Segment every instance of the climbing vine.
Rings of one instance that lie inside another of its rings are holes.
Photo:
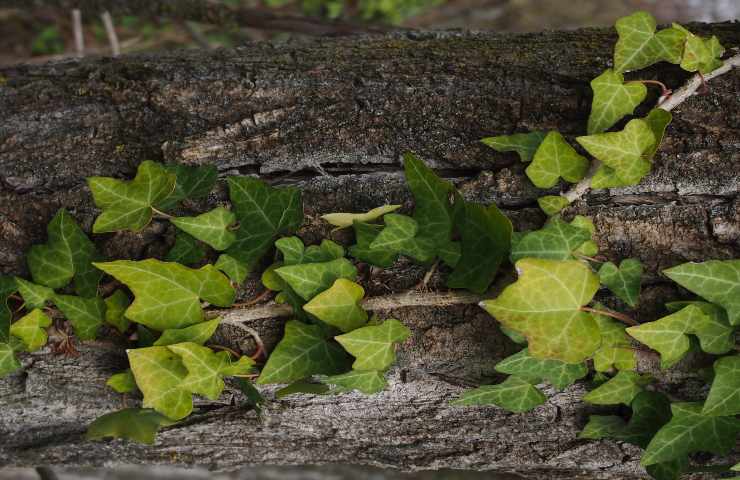
[[[164,259],[110,260],[103,257],[67,210],[61,209],[49,223],[47,243],[31,247],[26,259],[31,278],[0,277],[0,377],[21,369],[23,353],[36,351],[48,344],[50,331],[57,340],[53,348],[74,355],[71,333],[80,341],[94,340],[104,331],[116,330],[133,344],[127,351],[129,368],[112,376],[107,384],[118,393],[142,395],[142,408],[128,408],[99,417],[87,430],[90,440],[113,436],[152,444],[159,429],[185,419],[193,410],[193,394],[217,400],[230,376],[256,409],[263,401],[253,384],[288,384],[276,394],[334,394],[355,390],[371,395],[386,388],[385,374],[395,361],[396,346],[408,338],[410,330],[396,319],[369,315],[375,308],[359,283],[357,262],[388,269],[402,256],[431,270],[447,270],[446,287],[472,291],[462,302],[487,293],[503,264],[512,263],[519,277],[494,298],[488,295],[479,303],[522,350],[496,364],[496,371],[509,376],[501,383],[481,386],[451,400],[454,405],[493,405],[515,412],[526,412],[548,400],[538,386],[546,381],[559,391],[586,377],[596,386],[582,400],[594,405],[629,406],[629,416],[592,415],[579,436],[586,439],[614,438],[645,449],[641,464],[658,480],[676,479],[689,468],[689,455],[700,450],[724,456],[734,447],[740,428],[740,356],[736,354],[735,330],[740,323],[740,260],[717,260],[673,266],[662,273],[698,298],[666,304],[669,315],[646,324],[593,301],[598,289],[608,288],[623,304],[634,308],[640,300],[642,265],[637,259],[623,259],[618,265],[600,258],[592,220],[578,215],[567,222],[559,213],[590,189],[634,186],[648,173],[671,118],[670,110],[696,90],[696,84],[673,94],[658,80],[625,79],[624,74],[665,60],[696,74],[700,84],[739,63],[737,57],[722,62],[724,50],[717,39],[698,37],[679,25],[656,31],[655,19],[642,11],[618,20],[614,65],[592,81],[593,101],[585,135],[574,138],[578,148],[557,131],[516,133],[481,140],[499,152],[517,152],[533,185],[547,190],[565,181],[576,185],[561,194],[543,196],[537,202],[550,219],[540,230],[517,232],[499,208],[470,202],[412,153],[404,154],[404,172],[416,206],[410,215],[399,213],[400,205],[383,205],[365,213],[330,213],[321,218],[337,229],[353,229],[355,242],[346,247],[329,239],[308,246],[295,234],[305,222],[300,191],[291,187],[277,188],[253,177],[227,177],[230,203],[195,216],[182,216],[193,200],[208,196],[217,181],[216,168],[142,162],[131,181],[96,176],[87,180],[99,213],[92,227],[93,234],[142,230],[155,218],[172,223],[177,238]],[[258,351],[250,357],[214,343],[212,338],[220,323],[234,325],[253,335],[250,327],[221,317],[235,303],[236,287],[261,269],[261,283],[291,315],[282,338],[265,362],[260,338],[255,335]],[[694,349],[716,356],[708,396],[701,402],[673,402],[638,365],[641,351],[655,351],[668,369]],[[647,98],[650,85],[662,88],[658,104],[641,119],[632,115]]]

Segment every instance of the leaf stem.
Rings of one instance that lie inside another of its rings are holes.
[[[161,211],[152,206],[151,208],[153,212],[158,218],[162,218],[170,220],[171,219],[175,218],[175,217],[171,215]]]
[[[637,326],[640,324],[630,317],[624,314],[610,310],[606,309],[597,309],[585,306],[581,306],[579,310],[586,312],[594,313],[611,317],[621,321],[626,324],[633,326]]]
[[[663,82],[656,80],[633,80],[625,83],[640,83],[648,85],[656,85],[661,87],[661,98],[664,102],[672,93],[672,90],[667,87]]]

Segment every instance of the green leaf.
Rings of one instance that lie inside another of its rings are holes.
[[[418,224],[413,218],[399,214],[388,214],[384,217],[385,227],[375,238],[369,246],[370,249],[376,251],[384,251],[404,254],[422,263],[428,262],[435,257],[435,247],[431,240],[427,237],[422,237],[418,236]]]
[[[131,320],[157,330],[180,328],[198,323],[203,320],[203,312],[200,303],[201,299],[216,306],[227,307],[234,302],[235,292],[228,279],[211,265],[207,265],[199,269],[191,269],[176,263],[163,262],[152,259],[140,261],[130,261],[124,260],[94,264],[99,268],[128,286],[137,298],[126,311],[126,316]]]
[[[324,239],[319,246],[313,245],[306,248],[303,242],[300,238],[294,236],[280,238],[275,243],[275,247],[283,254],[283,263],[286,265],[293,265],[307,263],[315,263],[326,262],[344,257],[344,251],[343,247],[330,240]]]
[[[601,283],[608,287],[614,293],[631,307],[635,307],[638,301],[641,287],[641,281],[643,270],[642,265],[638,259],[625,259],[620,264],[618,268],[613,262],[604,263],[598,271]]]
[[[54,295],[53,299],[54,303],[73,326],[76,336],[82,341],[95,339],[100,328],[105,321],[106,315],[106,305],[102,298],[97,297],[89,298],[67,295]]]
[[[217,269],[225,273],[230,279],[234,283],[238,285],[242,284],[246,279],[249,272],[248,266],[235,258],[227,254],[221,254],[214,266]]]
[[[357,390],[367,395],[371,395],[379,392],[385,389],[387,383],[383,371],[361,371],[353,370],[343,374],[326,377],[321,379],[324,384],[336,386],[338,391],[348,391]]]
[[[614,368],[618,370],[634,370],[636,366],[636,359],[635,352],[632,348],[630,339],[626,333],[624,325],[615,321],[604,315],[596,314],[592,313],[592,316],[599,326],[601,337],[601,344],[598,350],[593,354],[594,369],[598,372],[606,372]],[[601,308],[597,304],[595,308]]]
[[[22,340],[27,351],[33,352],[43,347],[48,342],[48,336],[45,329],[51,326],[51,319],[39,309],[35,309],[14,323],[10,327],[10,334]]]
[[[16,357],[13,347],[8,343],[0,343],[0,378],[1,378],[14,372],[21,368],[21,364]]]
[[[303,381],[298,381],[292,383],[289,385],[276,391],[275,395],[277,399],[280,399],[290,395],[299,394],[324,395],[330,393],[330,386],[320,383],[311,383]]]
[[[546,136],[546,132],[537,132],[523,133],[483,138],[481,142],[499,152],[509,152],[513,151],[517,153],[523,163],[530,162],[535,152]]]
[[[616,171],[612,168],[602,164],[599,166],[591,180],[591,188],[594,189],[619,188],[628,186],[632,183],[623,180],[618,176]]]
[[[144,348],[132,349],[127,351],[130,366],[138,387],[143,395],[143,407],[151,408],[173,420],[179,420],[186,417],[191,413],[193,406],[191,393],[181,386],[187,376],[188,371],[179,357],[167,347],[156,346]]]
[[[682,69],[691,72],[698,71],[703,74],[707,74],[722,66],[723,62],[720,59],[725,50],[715,35],[709,39],[705,39],[689,32],[679,25],[675,24],[673,28],[682,30],[686,35],[686,41],[680,65]]]
[[[43,308],[46,304],[54,295],[54,291],[50,288],[32,283],[19,277],[15,277],[15,281],[19,292],[24,301],[26,309]]]
[[[557,214],[563,209],[569,205],[568,199],[562,196],[558,195],[547,195],[537,199],[538,204],[543,211],[547,216],[552,216]]]
[[[176,175],[176,181],[174,189],[171,194],[162,201],[157,204],[157,208],[164,210],[169,210],[173,208],[180,202],[186,199],[196,199],[205,197],[209,194],[216,182],[218,173],[216,167],[212,165],[205,165],[196,167],[177,164],[168,164],[163,166],[167,171]]]
[[[537,258],[555,260],[565,260],[573,258],[573,252],[585,242],[591,240],[591,232],[583,228],[569,224],[558,218],[554,218],[540,230],[526,233],[512,248],[510,258],[513,263],[524,258]]]
[[[562,390],[571,385],[577,380],[586,376],[588,372],[585,363],[571,364],[565,363],[557,360],[543,359],[538,359],[531,356],[526,348],[519,352],[506,358],[497,364],[495,369],[499,372],[517,376],[531,383],[535,384],[540,383],[542,379],[546,380],[554,386],[557,390]]]
[[[365,213],[332,213],[323,215],[320,217],[330,224],[340,228],[346,228],[352,226],[354,222],[368,223],[378,219],[384,215],[395,211],[401,207],[401,205],[382,205],[384,206],[377,207]]]
[[[637,184],[650,171],[651,165],[645,154],[650,151],[657,141],[647,121],[640,119],[633,119],[627,123],[622,131],[602,133],[577,137],[576,141],[590,154],[607,166],[613,169],[617,177],[626,184]]]
[[[569,145],[560,133],[556,131],[550,131],[536,151],[532,161],[525,171],[533,184],[539,188],[550,188],[557,184],[560,177],[569,182],[574,183],[582,179],[588,171],[589,165],[588,159],[578,154],[573,147]]]
[[[187,327],[179,329],[167,329],[162,334],[153,344],[155,346],[167,346],[187,342],[202,345],[212,337],[221,321],[220,317],[212,320],[206,321]]]
[[[308,303],[303,306],[304,310],[318,318],[322,321],[339,329],[343,332],[349,332],[363,326],[367,323],[368,315],[359,304],[365,293],[361,286],[347,279],[338,278],[330,288],[315,296]]]
[[[244,395],[246,399],[246,405],[254,409],[258,416],[261,416],[263,407],[266,402],[265,398],[261,394],[250,381],[248,381],[242,378],[235,378],[234,382],[236,386]]]
[[[273,188],[262,181],[251,177],[230,177],[228,181],[231,200],[239,227],[236,233],[236,240],[226,252],[244,264],[250,269],[270,250],[274,241],[278,236],[287,234],[299,228],[303,222],[303,209],[300,190],[293,188]]]
[[[151,220],[153,213],[152,206],[162,201],[174,191],[176,180],[176,175],[167,171],[163,166],[151,161],[144,161],[139,165],[136,176],[132,181],[123,181],[107,177],[88,177],[88,183],[93,195],[94,202],[102,211],[95,221],[93,228],[93,233],[102,233],[123,230],[139,231],[145,227]]]
[[[569,363],[579,363],[590,357],[600,344],[600,332],[595,319],[579,309],[590,302],[599,287],[598,277],[582,262],[571,260],[560,261],[526,258],[516,262],[516,269],[519,274],[518,280],[506,288],[496,299],[483,301],[480,305],[503,325],[524,335],[528,341],[530,354],[536,358],[553,359]]]
[[[647,88],[643,83],[637,82],[625,83],[623,75],[608,69],[590,82],[591,86],[594,93],[590,115],[588,121],[588,134],[600,133],[606,131],[626,115],[630,115],[639,104],[643,102],[647,94]]]
[[[727,455],[735,446],[736,437],[740,430],[740,420],[733,417],[717,417],[702,415],[702,403],[675,403],[671,404],[672,417],[670,421],[659,430],[650,442],[641,459],[641,465],[646,466],[678,459],[696,451],[710,452],[720,455]]]
[[[171,222],[181,230],[202,241],[218,251],[223,251],[233,244],[236,239],[236,234],[230,229],[236,220],[235,214],[223,207],[218,207],[210,211],[194,217],[182,217],[172,218]]]
[[[652,380],[648,375],[641,375],[631,371],[619,371],[617,375],[590,392],[583,397],[583,400],[590,403],[600,405],[616,405],[621,403],[626,405],[630,405],[635,397],[642,391],[644,386]]]
[[[122,394],[134,392],[137,388],[135,379],[131,370],[127,369],[126,371],[112,375],[105,384],[110,387],[115,391]]]
[[[727,312],[730,324],[734,326],[740,325],[740,259],[736,260],[713,260],[701,263],[687,263],[662,271],[665,275],[678,284],[709,301],[723,307]]]
[[[395,360],[395,344],[405,341],[411,333],[409,329],[399,321],[395,319],[387,319],[380,325],[366,326],[334,338],[356,359],[352,366],[353,370],[386,370]]]
[[[663,29],[656,34],[656,21],[652,15],[642,10],[630,15],[619,19],[616,23],[616,29],[620,37],[615,45],[614,58],[614,69],[618,72],[622,72],[642,69],[655,63],[662,61],[678,64],[681,58],[685,38],[685,34],[679,30],[673,28]]]
[[[659,463],[647,466],[646,470],[650,476],[656,480],[678,480],[689,467],[689,458],[686,456],[667,462]]]
[[[340,258],[327,262],[290,265],[279,267],[275,271],[295,292],[305,300],[309,300],[319,293],[328,288],[339,278],[343,278],[355,281],[357,274],[357,269],[350,261],[344,258]]]
[[[230,354],[226,351],[214,352],[209,348],[190,342],[168,345],[169,350],[180,356],[189,374],[178,387],[192,393],[200,394],[211,400],[216,400],[220,395],[225,387],[223,376],[244,375],[251,373],[254,362],[251,358],[244,356],[240,357],[237,362],[232,362]]]
[[[452,405],[496,405],[509,411],[518,413],[528,411],[546,402],[546,396],[530,383],[516,376],[510,376],[502,383],[495,385],[485,385],[475,389],[464,392],[461,397],[451,402]]]
[[[650,128],[654,136],[655,140],[653,146],[642,155],[649,160],[652,160],[659,147],[662,142],[667,126],[672,121],[672,117],[671,113],[660,108],[653,108],[644,119]]]
[[[75,290],[79,295],[87,297],[95,296],[97,292],[97,286],[103,273],[92,266],[92,261],[101,259],[94,245],[76,223],[70,214],[64,209],[60,209],[51,221],[47,227],[48,239],[46,244],[32,246],[27,256],[27,261],[34,282],[55,289],[66,286],[75,277]]]
[[[346,370],[347,356],[344,351],[335,344],[326,340],[321,329],[318,325],[308,325],[295,320],[291,320],[286,323],[284,336],[270,355],[257,381],[258,384],[282,383],[288,383],[308,377],[312,375],[323,374],[332,375]]]
[[[186,265],[196,264],[204,259],[206,255],[206,251],[204,249],[194,237],[179,229],[176,233],[175,242],[173,246],[166,255],[165,261],[179,263]]]
[[[702,411],[702,415],[711,416],[731,416],[740,414],[740,356],[735,355],[718,359],[714,364],[714,368],[715,376],[708,396]]]
[[[88,428],[86,435],[87,440],[99,440],[107,437],[127,439],[146,444],[153,444],[157,433],[161,427],[171,425],[175,423],[168,418],[150,409],[129,408],[104,415],[96,419]]]
[[[380,249],[374,249],[370,247],[383,228],[383,226],[358,222],[354,222],[353,226],[356,238],[356,244],[350,247],[349,251],[350,255],[359,260],[379,267],[386,268],[392,266],[398,256],[397,252]]]
[[[105,299],[105,322],[115,327],[119,332],[123,333],[127,331],[130,325],[130,321],[126,318],[124,314],[130,303],[128,296],[120,288],[111,295]]]
[[[447,286],[451,288],[464,288],[477,293],[484,293],[493,281],[501,263],[508,256],[511,246],[511,234],[513,229],[510,220],[494,205],[487,207],[465,201],[464,214],[457,227],[462,236],[462,254],[456,266],[448,278]]]
[[[0,343],[7,343],[10,339],[9,329],[12,318],[12,313],[8,305],[8,299],[12,294],[16,292],[18,288],[15,279],[12,277],[0,275]]]

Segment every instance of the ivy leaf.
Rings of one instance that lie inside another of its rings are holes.
[[[130,321],[126,318],[124,314],[130,303],[128,296],[122,290],[118,289],[111,295],[104,300],[105,304],[105,322],[115,327],[119,332],[123,333],[127,331],[130,325]]]
[[[21,368],[21,364],[16,357],[13,347],[8,343],[0,343],[0,378],[1,378],[14,372]]]
[[[599,326],[601,337],[601,344],[598,350],[593,354],[594,369],[598,372],[606,372],[613,368],[620,370],[634,370],[636,366],[636,357],[629,338],[625,331],[625,326],[615,321],[604,315],[596,314],[592,313],[592,316]],[[596,308],[601,307],[597,304]]]
[[[338,278],[343,278],[354,281],[357,276],[357,269],[350,261],[345,258],[340,258],[328,262],[288,265],[277,268],[275,272],[281,278],[301,297],[305,300],[309,300],[324,290],[328,289]]]
[[[379,392],[385,389],[387,383],[383,371],[363,371],[353,370],[346,373],[322,378],[321,380],[324,384],[337,386],[339,391],[348,391],[357,390],[367,395],[371,395]]]
[[[573,147],[569,145],[560,133],[556,131],[550,131],[536,151],[532,161],[525,171],[533,184],[539,188],[550,188],[557,184],[560,177],[569,182],[574,183],[582,179],[588,171],[589,165],[589,160],[578,154]]]
[[[88,428],[86,435],[87,440],[99,440],[107,437],[127,439],[146,444],[153,444],[157,433],[161,427],[171,425],[175,423],[168,418],[150,409],[129,408],[104,415],[96,419]]]
[[[174,191],[176,180],[176,175],[167,171],[163,166],[151,161],[144,161],[139,165],[136,176],[132,181],[123,181],[108,177],[88,177],[88,183],[93,195],[94,202],[102,211],[95,221],[93,228],[93,233],[103,233],[124,230],[138,231],[144,228],[151,220],[153,213],[152,206],[163,200]]]
[[[614,293],[631,307],[635,307],[638,301],[641,287],[641,281],[643,270],[642,264],[636,259],[625,259],[620,264],[618,268],[613,262],[604,263],[598,271],[601,283],[608,287]]]
[[[523,334],[528,340],[530,354],[536,358],[553,359],[569,363],[580,363],[593,354],[600,344],[600,332],[595,319],[579,309],[590,302],[599,287],[598,279],[588,266],[576,260],[557,261],[544,259],[526,258],[516,262],[516,269],[519,274],[518,280],[506,288],[496,299],[483,301],[480,305],[506,327]]]
[[[722,66],[723,62],[720,59],[725,50],[715,35],[709,39],[705,39],[699,36],[693,34],[678,24],[674,24],[673,29],[680,30],[686,35],[685,45],[680,65],[682,69],[691,72],[697,71],[703,74],[707,74]]]
[[[166,262],[171,262],[180,263],[184,265],[190,265],[195,264],[203,260],[206,255],[206,251],[194,237],[181,230],[177,230],[174,244],[165,257]]]
[[[231,200],[239,227],[236,233],[236,240],[227,251],[228,254],[245,264],[251,269],[270,249],[276,237],[287,234],[299,228],[303,222],[303,209],[300,190],[293,188],[273,188],[262,181],[251,177],[230,177],[228,181]]]
[[[558,195],[547,195],[537,199],[538,204],[543,211],[547,216],[552,216],[557,214],[563,209],[569,205],[568,199],[562,196]]]
[[[649,443],[641,459],[641,465],[646,466],[678,459],[696,451],[710,452],[720,455],[727,455],[735,446],[735,439],[740,430],[740,420],[733,417],[717,417],[702,415],[702,403],[675,403],[671,404],[672,417],[670,421],[659,430]]]
[[[27,255],[27,261],[34,282],[55,289],[66,286],[75,277],[75,290],[79,295],[87,297],[95,296],[102,272],[93,267],[92,261],[100,259],[100,255],[96,252],[94,245],[80,228],[69,213],[64,209],[60,209],[51,221],[47,227],[48,239],[46,244],[32,246]]]
[[[14,323],[10,327],[10,334],[22,340],[25,347],[28,352],[33,352],[43,347],[48,342],[48,336],[45,329],[51,326],[51,319],[39,309],[35,309]]]
[[[451,402],[452,405],[496,405],[509,411],[518,413],[528,411],[546,402],[546,396],[530,383],[516,376],[510,376],[504,382],[494,385],[485,385],[475,389],[464,392],[461,397]]]
[[[682,55],[685,38],[684,33],[674,28],[663,29],[656,34],[656,21],[652,15],[642,10],[630,15],[619,19],[616,23],[616,28],[619,38],[615,46],[614,57],[614,68],[616,72],[622,72],[642,69],[655,63],[662,61],[678,64]]]
[[[521,162],[526,163],[531,161],[535,152],[546,136],[545,132],[534,131],[536,132],[514,134],[483,138],[481,142],[499,152],[509,152],[514,151],[519,155]]]
[[[326,262],[344,257],[345,253],[343,247],[330,240],[324,239],[319,246],[313,245],[306,248],[303,242],[300,238],[294,236],[281,238],[275,242],[275,247],[283,254],[283,263],[286,265],[293,265],[305,263],[315,263]]]
[[[554,218],[540,230],[526,233],[512,248],[510,258],[513,263],[525,258],[537,258],[555,260],[565,260],[573,258],[573,252],[585,242],[591,240],[591,232],[583,228],[569,224],[558,218]]]
[[[680,476],[689,468],[689,458],[687,456],[679,458],[666,462],[658,463],[650,465],[645,468],[649,475],[656,480],[679,480]]]
[[[223,251],[233,244],[236,239],[236,234],[230,229],[236,220],[235,214],[223,207],[218,207],[210,211],[194,217],[180,217],[172,218],[171,222],[181,230],[202,241],[218,251]]]
[[[227,254],[221,254],[214,265],[214,267],[227,275],[232,282],[238,285],[242,284],[246,279],[249,272],[248,266],[235,258]]]
[[[507,256],[510,250],[512,227],[510,220],[494,205],[487,207],[465,201],[464,208],[464,214],[458,227],[462,237],[462,254],[456,266],[448,278],[447,286],[451,288],[464,288],[477,293],[484,293],[493,281],[501,263]]]
[[[395,344],[405,341],[411,333],[409,329],[399,321],[395,319],[387,319],[380,325],[366,326],[335,337],[336,341],[340,343],[351,355],[355,357],[355,361],[351,367],[355,370],[386,370],[395,360]]]
[[[176,263],[163,262],[153,259],[140,261],[121,260],[94,265],[128,286],[136,297],[133,303],[126,311],[126,316],[131,320],[159,331],[188,326],[203,321],[203,313],[199,299],[221,307],[228,307],[234,302],[235,292],[228,279],[211,265],[207,265],[199,269],[191,269]]]
[[[622,131],[602,133],[577,137],[576,141],[590,154],[615,171],[617,177],[627,184],[637,184],[650,170],[651,164],[644,154],[652,149],[656,142],[656,138],[647,122],[641,119],[634,119],[629,121]]]
[[[167,347],[157,346],[127,350],[127,353],[131,369],[136,381],[137,386],[143,395],[143,407],[151,408],[173,420],[179,420],[186,417],[191,413],[193,406],[191,393],[180,386],[189,373],[180,358]]]
[[[557,360],[543,359],[538,359],[530,356],[526,348],[519,352],[506,358],[497,364],[495,369],[499,372],[517,376],[533,384],[539,383],[544,379],[553,385],[557,390],[562,390],[571,385],[577,380],[586,376],[588,371],[584,363],[572,364],[565,363]]]
[[[370,247],[384,227],[382,226],[359,222],[355,222],[353,226],[356,238],[356,244],[350,247],[349,251],[350,255],[359,260],[379,267],[386,268],[392,266],[398,256],[397,252],[380,249],[374,249]]]
[[[304,381],[298,381],[292,383],[289,385],[276,391],[275,395],[277,399],[280,399],[290,395],[300,394],[323,395],[330,394],[330,387],[327,385],[319,383],[311,383]]]
[[[288,383],[314,375],[320,374],[333,375],[345,370],[348,362],[346,353],[334,343],[327,341],[318,325],[308,325],[295,320],[291,320],[286,323],[284,336],[270,355],[257,381],[258,384],[282,383]]]
[[[591,188],[594,189],[619,188],[629,186],[630,182],[622,180],[614,169],[606,165],[601,164],[593,175],[591,182]]]
[[[654,136],[655,140],[653,146],[642,155],[649,160],[652,160],[659,147],[662,142],[667,126],[672,121],[672,117],[671,113],[660,108],[653,108],[644,119],[650,128]]]
[[[635,397],[642,391],[644,386],[651,381],[651,377],[630,371],[619,371],[617,375],[590,392],[582,398],[587,402],[599,405],[612,405],[621,404],[630,405]]]
[[[122,394],[134,392],[137,388],[134,376],[131,370],[127,369],[126,371],[112,375],[105,384],[110,387],[115,391]]]
[[[220,317],[212,320],[206,321],[187,327],[179,329],[167,329],[162,334],[153,344],[155,346],[167,346],[187,342],[202,345],[212,337],[221,321]]]
[[[608,69],[590,82],[591,86],[594,93],[591,110],[588,121],[588,134],[600,133],[606,131],[626,115],[630,115],[639,104],[643,102],[647,94],[647,89],[645,85],[639,82],[625,83],[623,75]]]
[[[245,375],[251,372],[254,362],[251,358],[244,356],[240,357],[237,362],[232,362],[229,352],[223,351],[215,353],[209,348],[190,342],[168,345],[169,350],[180,356],[189,374],[178,387],[193,393],[200,394],[211,400],[216,400],[220,395],[225,387],[222,376]]]
[[[26,309],[43,308],[46,304],[54,295],[54,291],[50,288],[40,285],[35,284],[19,277],[15,277],[15,281],[19,292],[24,301]]]
[[[157,205],[157,208],[164,210],[169,210],[173,208],[180,202],[186,199],[196,199],[205,197],[209,194],[216,182],[218,173],[216,167],[212,165],[205,165],[196,167],[178,164],[168,164],[163,166],[167,171],[176,175],[176,179],[175,186],[171,194]]]
[[[380,251],[397,252],[408,256],[422,263],[429,262],[435,255],[435,247],[429,237],[422,237],[417,235],[419,230],[417,222],[413,218],[399,214],[388,214],[384,217],[385,227],[376,237],[369,246],[371,250]]]
[[[104,322],[106,317],[106,305],[102,298],[97,297],[89,298],[67,295],[58,295],[54,294],[53,302],[62,313],[71,323],[78,338],[83,341],[95,339],[100,328]]]
[[[354,222],[368,223],[378,219],[384,215],[395,211],[401,207],[401,205],[382,205],[384,206],[377,207],[365,213],[333,213],[322,215],[321,218],[340,229],[352,226]]]
[[[670,279],[687,289],[711,302],[721,306],[727,311],[730,324],[734,326],[740,325],[740,259],[736,260],[714,260],[701,263],[687,263],[662,271]]]
[[[12,277],[0,275],[0,343],[7,343],[10,339],[9,329],[12,318],[12,313],[7,303],[9,296],[16,292],[18,288],[15,279]]]
[[[245,404],[254,409],[254,410],[260,418],[266,400],[250,381],[248,381],[242,378],[235,378],[234,382],[236,386],[244,395],[246,400]]]
[[[367,324],[368,315],[359,304],[365,294],[364,288],[348,279],[338,278],[330,288],[315,296],[308,303],[303,306],[304,310],[318,318],[322,321],[339,329],[343,332],[349,332]]]
[[[711,416],[732,416],[740,414],[740,356],[735,355],[718,359],[714,364],[714,368],[715,376],[708,396],[702,410],[702,415]]]

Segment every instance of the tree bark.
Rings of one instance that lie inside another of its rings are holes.
[[[584,133],[590,102],[589,81],[610,65],[614,34],[603,29],[508,36],[491,34],[423,33],[344,39],[323,39],[287,44],[253,43],[231,50],[173,52],[0,68],[0,237],[0,272],[24,275],[23,255],[30,245],[45,241],[45,223],[63,205],[88,229],[96,213],[83,179],[94,174],[130,178],[141,159],[216,165],[222,175],[256,174],[276,185],[293,184],[303,188],[307,222],[300,235],[312,243],[331,231],[317,216],[332,211],[362,211],[388,202],[412,206],[399,161],[400,153],[412,149],[457,186],[468,200],[498,203],[520,230],[539,227],[544,220],[535,200],[545,193],[532,187],[515,155],[497,153],[477,142],[484,136],[540,129],[557,129],[570,137]],[[115,337],[80,345],[80,357],[53,356],[46,350],[24,357],[24,371],[0,381],[0,465],[204,464],[215,469],[234,469],[246,464],[356,463],[404,469],[459,468],[517,472],[529,478],[643,478],[637,447],[608,441],[588,442],[575,438],[592,409],[581,402],[585,381],[561,392],[547,390],[549,402],[527,414],[513,415],[496,408],[457,408],[447,404],[466,387],[496,378],[493,366],[515,349],[483,311],[472,305],[397,309],[383,313],[398,318],[411,328],[414,335],[403,345],[387,391],[377,395],[299,396],[272,402],[261,416],[240,407],[241,395],[233,391],[217,402],[200,401],[197,414],[164,432],[152,448],[123,442],[83,442],[84,429],[93,418],[122,406],[122,399],[104,385],[108,376],[125,367],[123,348]],[[647,279],[639,308],[631,314],[645,322],[662,313],[662,302],[682,295],[659,275],[661,269],[687,260],[740,258],[740,74],[736,70],[711,82],[708,95],[694,97],[676,109],[651,175],[636,187],[593,192],[566,210],[565,215],[587,214],[596,222],[599,247],[611,260],[635,256],[645,263]],[[173,240],[167,222],[155,222],[141,233],[106,234],[95,240],[110,258],[162,255]],[[363,282],[370,296],[412,289],[425,271],[402,261],[391,269],[367,275]],[[679,370],[658,375],[674,398],[695,399],[700,393],[698,374]],[[728,49],[740,46],[738,23],[691,26],[701,34],[716,34]],[[675,66],[659,65],[639,75],[677,87],[689,77]],[[271,348],[281,335],[281,320],[264,318],[250,323]],[[253,344],[237,329],[223,327],[218,341],[249,349]],[[203,209],[226,197],[222,184],[215,195],[195,207]],[[254,278],[240,292],[247,298],[259,289]],[[432,288],[441,286],[440,274],[432,279]],[[334,237],[347,242],[346,231]]]

